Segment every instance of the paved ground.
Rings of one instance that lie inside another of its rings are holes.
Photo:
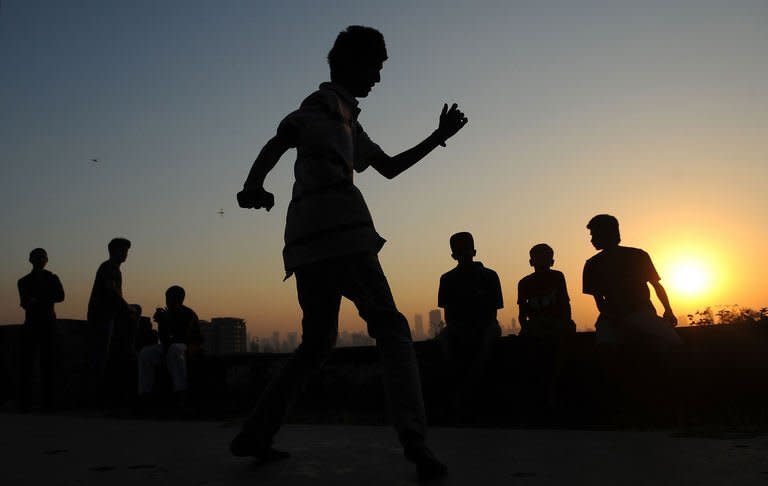
[[[0,484],[5,486],[26,484],[47,486],[99,484],[122,485],[351,485],[360,486],[416,484],[415,470],[403,460],[391,429],[383,427],[353,426],[289,426],[280,434],[279,445],[293,453],[291,460],[255,467],[250,460],[229,457],[226,445],[236,430],[233,424],[206,422],[160,422],[57,416],[0,414]],[[768,436],[727,436],[721,439],[681,437],[667,432],[447,429],[432,429],[430,441],[436,451],[450,466],[450,477],[437,484],[456,485],[718,485],[768,484]]]

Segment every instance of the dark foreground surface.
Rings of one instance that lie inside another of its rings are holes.
[[[235,423],[197,422],[160,422],[60,416],[0,414],[0,455],[3,485],[85,485],[89,484],[132,485],[366,485],[417,484],[414,468],[404,461],[391,428],[375,426],[346,426],[288,425],[280,435],[277,444],[293,454],[290,460],[255,467],[250,460],[230,457],[226,449],[229,440],[236,431]],[[608,431],[434,428],[429,439],[437,454],[449,464],[450,474],[444,481],[430,483],[452,485],[730,485],[768,484],[768,436],[722,432],[710,436],[674,433],[669,431]]]

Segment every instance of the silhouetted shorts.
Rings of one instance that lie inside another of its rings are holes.
[[[680,345],[682,341],[675,330],[669,323],[654,312],[642,311],[630,314],[621,318],[620,324],[602,316],[598,317],[596,325],[596,344],[630,344],[640,341],[653,343],[658,345],[667,346]]]

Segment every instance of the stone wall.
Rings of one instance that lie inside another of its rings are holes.
[[[647,352],[624,355],[621,382],[622,407],[629,407],[625,420],[636,425],[668,425],[677,423],[768,422],[768,322],[756,324],[682,328],[678,330],[686,344],[667,361]],[[385,398],[376,348],[372,347],[336,348],[324,369],[311,380],[292,417],[293,421],[345,423],[380,423],[385,420]],[[195,401],[202,416],[221,417],[242,414],[253,405],[261,389],[289,356],[282,354],[239,354],[224,356],[206,356],[190,365]],[[471,422],[476,425],[517,425],[529,422],[530,381],[537,373],[522,357],[527,351],[525,341],[515,336],[507,336],[498,340],[486,374],[478,382],[473,393],[476,406]],[[606,393],[612,378],[611,371],[602,366],[593,343],[594,333],[577,333],[568,343],[558,387],[558,403],[553,420],[562,425],[577,426],[601,425],[614,410],[610,410],[614,403]],[[87,381],[87,324],[82,321],[60,320],[57,328],[56,383],[57,406],[64,409],[81,408]],[[452,381],[435,341],[415,343],[420,364],[425,397],[431,421],[438,423],[452,423],[447,390]],[[6,372],[2,389],[7,396],[13,392],[18,371],[20,326],[0,326],[0,354]],[[124,390],[135,390],[135,384],[129,383]]]

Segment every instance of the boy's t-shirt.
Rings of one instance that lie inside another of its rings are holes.
[[[608,308],[611,314],[615,316],[625,316],[636,312],[645,311],[656,312],[650,298],[650,293],[647,282],[658,282],[660,278],[648,254],[644,250],[628,247],[618,246],[600,252],[586,261],[583,273],[583,293],[605,297]]]
[[[60,302],[64,299],[64,291],[58,276],[47,270],[33,271],[18,280],[17,284],[22,307],[25,309],[25,323],[31,323],[56,319],[54,307],[55,303]]]
[[[471,265],[457,267],[441,276],[438,294],[438,306],[445,309],[446,322],[447,326],[468,327],[481,327],[487,325],[497,324],[497,310],[503,308],[503,298],[499,278],[495,271],[484,267],[481,262],[472,262]]]
[[[177,343],[187,344],[201,342],[201,335],[199,325],[199,319],[197,315],[193,310],[186,306],[182,305],[178,310],[168,310],[158,322],[158,337],[163,344]]]
[[[303,101],[299,109],[284,118],[277,129],[296,143],[297,156],[294,168],[295,178],[292,197],[287,214],[283,255],[285,268],[289,274],[300,266],[358,252],[378,252],[386,241],[376,232],[370,213],[362,195],[353,182],[354,171],[361,172],[368,167],[373,156],[382,152],[381,148],[371,140],[357,120],[359,112],[357,100],[342,87],[333,83],[322,83],[318,89]]]
[[[121,309],[122,301],[122,274],[119,266],[108,260],[99,265],[94,281],[88,305],[87,319],[91,321],[113,320]]]
[[[564,320],[568,318],[564,311],[570,300],[567,289],[564,275],[559,271],[551,269],[543,272],[535,272],[521,279],[518,284],[518,305],[525,306],[529,316],[533,320],[545,318]]]

